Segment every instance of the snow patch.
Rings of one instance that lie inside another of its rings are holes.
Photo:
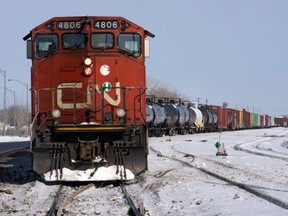
[[[30,141],[30,137],[26,137],[10,136],[0,136],[0,143],[7,142],[17,142],[26,141]]]
[[[45,181],[98,181],[104,181],[121,180],[125,179],[126,180],[131,180],[135,177],[133,173],[128,169],[126,169],[122,166],[111,165],[113,166],[106,167],[102,167],[98,168],[95,172],[95,169],[88,169],[83,171],[81,170],[72,170],[67,168],[63,168],[62,177],[60,178],[61,172],[60,174],[60,170],[53,170],[52,173],[50,172],[45,173],[44,176]],[[124,168],[126,173],[126,179],[124,176]]]

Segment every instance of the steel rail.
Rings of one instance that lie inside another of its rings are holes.
[[[132,212],[133,212],[134,216],[143,216],[140,212],[135,205],[133,201],[129,195],[126,189],[122,183],[120,183],[120,186],[124,195],[125,195],[125,197],[128,203],[131,208]]]

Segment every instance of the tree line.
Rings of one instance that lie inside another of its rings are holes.
[[[25,106],[23,105],[18,105],[16,106],[11,106],[6,109],[7,110],[2,109],[0,112],[0,131],[1,135],[10,135],[21,136],[25,136],[27,132],[27,115],[28,115],[30,120],[30,115],[27,111]]]
[[[176,88],[171,85],[173,84],[166,83],[158,79],[154,78],[147,77],[146,84],[147,82],[147,95],[152,95],[157,97],[166,98],[180,98],[183,100],[189,100],[189,98],[185,95],[179,92]]]

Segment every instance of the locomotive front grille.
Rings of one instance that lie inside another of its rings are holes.
[[[74,127],[59,127],[55,128],[55,132],[69,132],[74,131],[81,132],[98,131],[104,131],[106,132],[110,130],[113,131],[123,131],[127,128],[124,126],[100,126],[92,127],[94,126],[85,127],[77,126],[79,127],[72,126]]]

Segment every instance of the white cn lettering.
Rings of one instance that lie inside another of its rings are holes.
[[[60,108],[65,109],[74,109],[74,104],[72,103],[63,103],[62,98],[63,94],[62,93],[62,89],[77,89],[82,88],[82,83],[78,82],[79,83],[61,83],[57,88],[57,103]],[[76,103],[75,106],[76,109],[80,109],[86,107],[86,103]],[[73,91],[72,93],[72,98],[73,96]],[[88,94],[87,97],[88,99]]]
[[[78,82],[79,83],[61,83],[57,88],[57,103],[60,108],[65,109],[74,109],[74,103],[63,103],[62,99],[63,93],[62,94],[62,89],[80,89],[83,87],[82,83]],[[115,91],[116,95],[116,100],[113,99],[108,93],[104,91],[104,99],[112,105],[114,106],[118,106],[120,103],[121,99],[120,82],[116,82],[115,87],[116,87]],[[87,98],[86,103],[76,103],[75,106],[76,109],[80,109],[89,107],[89,105],[91,106],[92,101],[91,101],[93,97],[92,96],[94,93],[91,92],[89,86],[87,88]],[[97,92],[101,95],[101,88],[97,83],[95,87],[95,88]],[[73,92],[71,92],[72,96],[73,98]]]
[[[116,82],[115,87],[116,87],[115,91],[116,95],[116,100],[112,99],[111,96],[109,96],[107,92],[104,91],[104,96],[105,100],[109,102],[111,105],[115,106],[119,105],[120,101],[121,101],[120,86],[120,82]],[[97,83],[96,85],[96,89],[99,94],[101,94],[101,89]]]

